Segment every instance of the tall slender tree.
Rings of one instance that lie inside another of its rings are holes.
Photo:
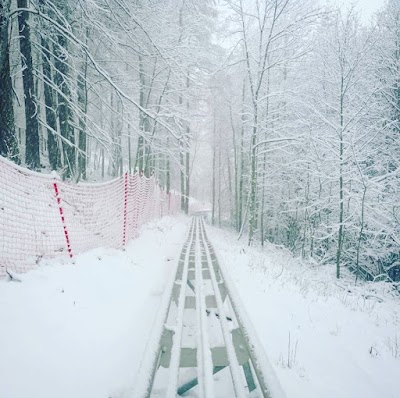
[[[32,58],[32,52],[31,35],[30,30],[28,4],[27,0],[17,0],[17,7],[22,10],[18,12],[19,39],[21,56],[23,87],[24,93],[26,137],[25,154],[25,160],[28,167],[35,169],[39,169],[40,165],[39,135],[38,108],[35,97],[34,76]]]
[[[4,1],[0,1],[0,156],[8,157],[18,162],[19,162],[19,151],[18,144],[15,132],[15,127],[13,103],[13,92],[10,65],[10,50],[9,27],[9,13],[11,0]]]
[[[61,167],[61,159],[60,150],[57,137],[57,118],[56,111],[55,94],[52,86],[53,84],[53,77],[51,69],[52,54],[50,50],[49,41],[46,34],[42,31],[41,35],[42,57],[42,65],[44,81],[43,86],[45,105],[46,122],[48,127],[47,130],[48,156],[51,169],[56,170]]]

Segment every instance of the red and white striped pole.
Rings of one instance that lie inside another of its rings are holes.
[[[70,258],[74,257],[73,256],[69,237],[68,230],[66,224],[64,213],[61,203],[61,198],[59,194],[58,184],[55,181],[53,185],[54,189],[56,198],[59,209],[60,217],[61,215],[61,220],[63,227],[65,239],[66,240],[67,250]]]
[[[127,212],[128,192],[128,180],[129,176],[127,171],[125,174],[124,185],[124,204],[123,223],[123,248],[125,248],[126,244],[126,239],[127,219]]]

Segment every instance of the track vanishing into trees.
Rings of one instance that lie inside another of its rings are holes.
[[[136,391],[135,397],[159,397],[174,398],[178,396],[194,396],[203,398],[224,397],[272,397],[271,390],[267,385],[254,344],[250,340],[248,330],[242,322],[237,300],[230,293],[228,284],[224,277],[213,248],[207,236],[203,219],[195,215],[192,221],[188,236],[181,252],[175,276],[170,285],[167,303],[158,320],[161,331],[153,342],[157,348],[152,355],[146,350],[148,361],[138,378],[139,385]]]

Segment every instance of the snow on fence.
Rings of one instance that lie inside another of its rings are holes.
[[[77,254],[98,247],[122,248],[131,239],[136,237],[141,226],[151,220],[167,214],[175,214],[179,208],[180,198],[174,193],[167,194],[157,183],[153,177],[149,178],[128,174],[104,183],[73,183],[61,181],[57,176],[37,173],[18,166],[0,156],[0,278],[5,275],[7,269],[19,273],[28,271],[36,267],[41,259],[62,256],[72,257]]]

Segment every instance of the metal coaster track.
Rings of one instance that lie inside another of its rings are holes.
[[[162,331],[159,335],[157,349],[151,360],[139,376],[143,378],[135,392],[134,398],[162,397],[173,398],[184,395],[196,387],[197,396],[204,398],[212,398],[217,395],[221,396],[221,391],[229,391],[229,397],[255,397],[272,398],[260,361],[241,318],[237,299],[232,296],[212,246],[207,236],[203,219],[199,217],[194,217],[179,259],[174,280],[170,287],[168,304],[160,314],[161,320],[157,323],[162,324]],[[221,377],[215,375],[221,372]]]

